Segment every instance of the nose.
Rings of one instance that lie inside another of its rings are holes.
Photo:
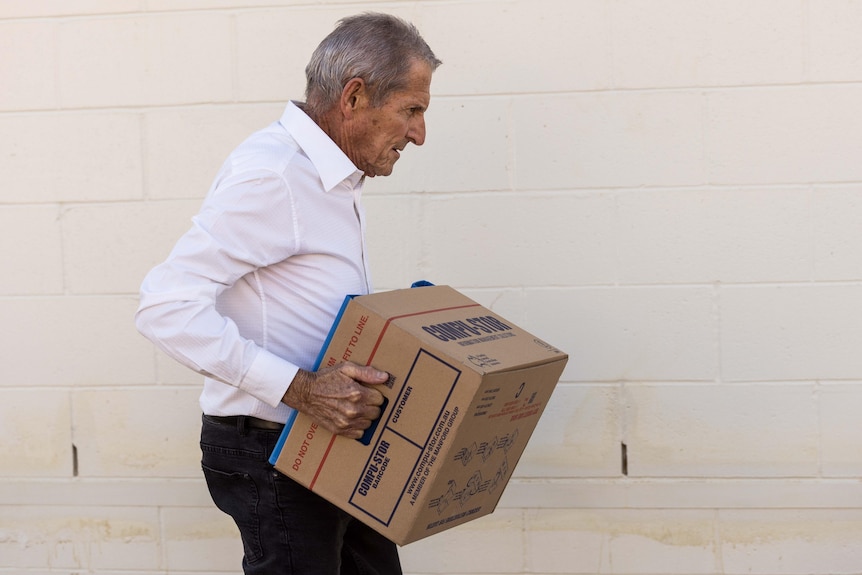
[[[408,127],[407,138],[413,143],[418,146],[421,146],[425,142],[426,130],[424,115],[418,114],[413,118],[411,119]]]

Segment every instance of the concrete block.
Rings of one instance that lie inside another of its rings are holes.
[[[570,358],[562,379],[569,382],[666,381],[714,381],[718,371],[718,359],[715,341],[717,327],[712,289],[703,287],[653,288],[606,287],[573,289],[530,289],[520,293],[508,292],[495,302],[493,310],[517,323],[516,315],[522,318],[520,326],[569,354]]]
[[[70,397],[68,391],[12,388],[14,389],[0,389],[0,436],[4,437],[0,445],[0,456],[3,477],[71,477],[73,472],[73,462],[71,428],[71,408]]]
[[[426,118],[426,140],[422,147],[409,145],[397,163],[391,176],[367,181],[365,190],[370,194],[410,193],[427,191],[446,192],[512,190],[514,159],[512,155],[511,103],[508,99],[494,98],[436,98],[433,94]]]
[[[510,509],[701,509],[787,509],[789,505],[799,509],[862,509],[862,484],[854,478],[827,479],[819,478],[734,478],[722,477],[648,478],[626,477],[598,479],[584,478],[553,478],[527,479],[515,477],[508,485],[499,507]]]
[[[28,569],[26,573],[29,575],[57,575],[57,573],[61,573],[64,575],[75,575],[75,573],[70,571],[60,572],[48,569],[44,570],[38,570]],[[12,569],[8,569],[0,567],[0,572],[4,575],[10,574],[15,575],[18,573]],[[152,575],[163,575],[161,574],[153,573]],[[151,575],[146,573],[141,574],[144,575]]]
[[[81,0],[71,3],[65,0],[42,0],[38,2],[16,1],[3,2],[0,6],[0,18],[54,17],[63,16],[108,14],[125,13],[143,10],[147,4],[147,0]]]
[[[132,389],[83,390],[74,392],[73,412],[74,440],[78,450],[79,475],[83,477],[183,477],[196,478],[200,476],[200,453],[198,445],[200,436],[200,409],[197,401],[200,390],[196,388],[146,388]]]
[[[517,189],[571,189],[605,187],[676,186],[702,184],[706,178],[703,149],[702,95],[692,92],[615,92],[554,95],[539,95],[514,101],[515,180]]]
[[[101,507],[82,505],[59,506],[5,506],[0,511],[0,554],[3,558],[3,565],[21,570],[28,568],[42,568],[49,564],[52,569],[91,570],[156,570],[160,565],[158,509],[142,507]]]
[[[717,3],[702,0],[692,1],[666,0],[645,2],[628,0],[614,4],[613,25],[615,77],[619,87],[642,88],[723,85],[753,85],[798,83],[804,80],[806,19],[805,7],[802,1],[771,0],[752,3],[741,0]]]
[[[856,280],[862,278],[862,262],[858,256],[859,250],[859,242],[858,223],[862,217],[862,186],[850,186],[848,187],[818,187],[812,195],[811,209],[812,229],[814,249],[814,278],[821,281]]]
[[[727,385],[665,385],[629,384],[624,388],[625,406],[624,440],[628,448],[628,470],[631,477],[817,477],[819,456],[818,417],[813,385]]]
[[[862,420],[859,416],[862,411],[862,384],[856,383],[836,383],[821,386],[818,391],[819,396],[822,461],[821,465],[823,475],[833,477],[839,476],[857,478],[862,474],[862,446],[858,440],[862,431]]]
[[[698,86],[708,82],[710,71],[708,57],[710,27],[708,1],[654,0],[646,3],[633,0],[624,0],[611,5],[614,83],[617,88],[644,88]]]
[[[606,478],[524,478],[516,476],[512,478],[506,487],[497,509],[518,509],[526,511],[541,509],[602,509],[610,507],[630,506],[625,485],[614,479]]]
[[[322,6],[313,9],[303,8],[285,8],[240,12],[235,15],[238,96],[241,101],[270,101],[305,100],[305,68],[314,50],[325,36],[331,32],[340,18],[352,14],[350,10]]]
[[[619,390],[617,386],[559,384],[543,414],[514,473],[516,477],[540,478],[545,477],[618,477],[621,473],[621,420]]]
[[[213,503],[202,473],[196,478],[173,478],[167,477],[145,478],[124,478],[108,477],[98,478],[78,477],[72,480],[59,480],[50,477],[6,478],[0,480],[0,505],[35,506],[63,506],[73,502],[111,507],[211,507]]]
[[[0,203],[41,203],[75,201],[115,201],[142,198],[142,167],[139,116],[130,112],[107,112],[95,113],[66,112],[0,116],[0,133],[11,136],[0,139],[0,170],[4,175],[4,185],[0,194]]]
[[[220,12],[198,11],[194,12],[83,19],[67,19],[59,25],[59,81],[62,105],[66,107],[83,108],[220,102],[233,100],[233,87],[230,16]]]
[[[265,104],[267,105],[166,109],[148,110],[144,116],[145,152],[147,159],[146,182],[146,198],[153,199],[203,198],[221,166],[231,151],[252,133],[278,120],[283,110],[283,104]]]
[[[147,103],[156,84],[160,90],[164,84],[153,81],[153,71],[148,70],[152,64],[149,58],[157,58],[158,52],[149,55],[148,34],[149,26],[147,17],[140,16],[131,18],[70,19],[61,23],[58,35],[58,76],[62,103],[65,108],[98,107],[128,105],[141,105]]]
[[[434,91],[445,94],[488,94],[588,90],[610,87],[612,66],[609,36],[608,4],[597,0],[580,1],[575,10],[566,0],[535,0],[491,3],[473,2],[439,3],[419,3],[416,14],[416,22],[435,54],[445,63],[439,68]]]
[[[619,574],[640,573],[692,574],[717,572],[714,511],[662,510],[607,510],[543,509],[527,512],[525,521],[528,556],[528,568],[530,573],[567,573],[578,574],[611,573]]]
[[[241,0],[147,0],[147,7],[149,11],[160,12],[195,10],[241,9],[274,6],[284,6],[303,5],[308,3],[304,0],[254,0],[252,4]],[[393,0],[383,0],[384,2]]]
[[[518,287],[475,288],[465,287],[459,287],[457,289],[481,305],[493,311],[500,300],[506,301],[510,298],[516,298],[523,297],[523,289]],[[515,309],[513,306],[507,312],[506,318],[520,325],[523,324],[525,317],[522,308]]]
[[[27,110],[48,109],[56,107],[58,103],[57,97],[55,47],[56,23],[49,21],[0,22],[0,53],[15,56],[0,58],[0,77],[4,86],[0,94],[0,110]]]
[[[424,216],[422,212],[422,199],[408,194],[363,194],[362,202],[366,216],[366,246],[375,290],[392,289],[409,287],[411,283],[420,279],[427,279],[435,283],[440,282],[431,278],[428,263],[424,253],[425,244],[420,231]]]
[[[62,259],[63,249],[61,237],[60,212],[58,206],[21,206],[7,205],[0,208],[0,243],[6,248],[0,252],[0,269],[4,270],[0,278],[0,295],[37,295],[62,293],[64,288],[63,265]]]
[[[805,510],[786,509],[782,510],[723,510],[719,511],[718,537],[721,543],[721,556],[725,574],[784,575],[823,574],[846,575],[859,573],[860,563],[858,542],[862,536],[862,511],[857,509]]]
[[[721,338],[721,376],[724,381],[801,381],[856,378],[862,370],[862,357],[858,352],[862,343],[862,328],[853,313],[862,294],[862,286],[835,284],[728,286],[720,288]]]
[[[605,195],[543,194],[536,192],[525,198],[523,194],[489,194],[427,198],[421,208],[423,246],[429,274],[439,282],[464,286],[508,286],[587,285],[613,282],[616,277],[616,239],[612,230],[616,214],[613,198]]]
[[[707,54],[709,69],[708,83],[714,85],[755,85],[792,84],[804,81],[806,46],[807,4],[801,0],[769,0],[757,2],[749,2],[745,0],[733,0],[719,3],[704,2],[708,14],[707,29],[708,47]]]
[[[444,573],[495,574],[523,573],[525,564],[524,527],[522,511],[498,509],[494,513],[400,548],[399,553],[405,573],[440,574]]]
[[[164,202],[143,202],[88,205],[67,208],[63,214],[63,227],[68,290],[72,293],[87,294],[125,293],[137,295],[143,278],[152,267],[165,259],[180,236],[191,227],[191,218],[200,208],[200,200]]]
[[[621,282],[638,284],[683,283],[741,283],[795,281],[809,281],[812,273],[811,240],[811,191],[800,188],[779,189],[634,191],[618,194],[619,272]]]
[[[862,45],[859,41],[858,31],[862,25],[862,5],[857,1],[834,0],[821,0],[808,6],[808,38],[807,42],[808,60],[808,76],[811,81],[824,82],[834,81],[843,82],[862,80]]]
[[[716,184],[769,184],[858,181],[862,176],[862,165],[852,159],[862,155],[862,115],[855,113],[862,94],[862,86],[851,84],[785,87],[759,90],[735,90],[710,92],[707,97],[706,142],[705,148],[710,182]]]
[[[14,326],[14,329],[4,329],[0,335],[0,345],[9,358],[23,358],[5,363],[0,385],[14,386],[130,385],[153,382],[154,378],[153,346],[136,332],[132,319],[137,306],[137,298],[125,297],[59,297],[29,299],[0,299],[0,314],[7,326]]]
[[[659,573],[666,574],[712,574],[720,571],[715,538],[715,513],[711,511],[665,510],[643,510],[635,511],[621,510],[607,512],[609,521],[608,530],[607,559],[603,558],[602,571],[621,574]]]
[[[162,511],[162,524],[165,554],[165,565],[171,573],[184,570],[198,572],[217,573],[221,572],[236,573],[241,572],[241,562],[243,555],[243,546],[236,526],[230,517],[212,506],[207,508],[192,507],[176,508],[169,508]]]
[[[600,573],[607,538],[602,526],[603,522],[600,514],[582,510],[545,509],[525,511],[525,546],[527,550],[526,563],[527,571],[533,573],[548,573],[593,574]]]

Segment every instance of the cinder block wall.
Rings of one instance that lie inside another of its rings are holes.
[[[350,1],[230,0],[3,0],[0,14],[0,574],[239,574],[240,545],[229,522],[210,504],[197,464],[199,378],[157,353],[131,326],[139,282],[184,231],[224,156],[247,134],[277,118],[286,99],[302,97],[304,63],[338,17],[369,9],[390,11],[416,22],[445,64],[435,75],[427,145],[407,151],[391,178],[369,182],[366,195],[376,287],[397,289],[419,278],[450,284],[571,354],[570,364],[496,514],[402,549],[409,574],[686,574],[829,575],[862,573],[862,159],[862,0],[502,0]]]

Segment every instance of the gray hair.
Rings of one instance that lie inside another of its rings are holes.
[[[441,64],[414,25],[392,15],[377,13],[365,13],[341,19],[335,28],[316,48],[306,68],[306,103],[311,112],[320,113],[328,109],[338,101],[345,85],[353,78],[362,78],[371,92],[371,105],[377,107],[383,104],[392,93],[404,88],[409,70],[415,60],[426,62],[433,71]]]

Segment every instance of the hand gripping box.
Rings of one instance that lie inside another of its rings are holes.
[[[568,360],[567,355],[447,286],[429,286],[347,298],[318,360],[318,368],[349,361],[388,371],[391,380],[379,387],[386,400],[381,415],[360,441],[333,435],[301,412],[288,423],[270,460],[275,468],[351,514],[400,546],[493,512]]]

